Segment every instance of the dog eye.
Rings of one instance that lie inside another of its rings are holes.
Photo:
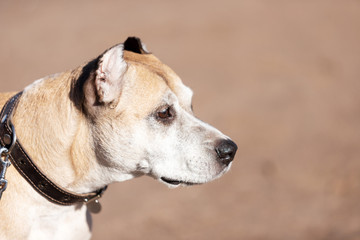
[[[171,108],[169,107],[167,107],[163,109],[158,112],[157,113],[158,118],[165,120],[168,119],[172,118],[173,116],[171,112]]]

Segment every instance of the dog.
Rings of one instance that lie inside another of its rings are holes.
[[[139,38],[130,37],[122,44],[115,45],[93,60],[73,70],[49,76],[36,81],[24,89],[13,114],[12,121],[17,138],[39,171],[50,180],[50,184],[75,194],[84,194],[96,191],[113,182],[120,182],[144,175],[148,175],[172,188],[205,183],[220,177],[229,170],[237,150],[236,144],[220,131],[195,117],[192,108],[192,90],[184,85],[177,74],[149,52]],[[91,218],[88,201],[63,206],[44,197],[39,189],[35,189],[16,167],[9,166],[5,175],[8,185],[0,201],[0,239],[89,239],[91,235]],[[16,93],[2,93],[0,97],[1,106]]]

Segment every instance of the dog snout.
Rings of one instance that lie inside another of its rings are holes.
[[[233,160],[237,150],[237,146],[233,141],[229,140],[221,140],[217,145],[215,148],[215,150],[217,154],[219,162],[220,162],[226,165],[229,165],[232,160]]]

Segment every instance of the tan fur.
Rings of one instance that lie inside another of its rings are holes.
[[[68,94],[72,76],[72,72],[67,72],[53,78],[51,76],[43,82],[41,87],[31,89],[31,91],[25,91],[20,100],[19,104],[13,117],[13,121],[18,139],[26,150],[37,166],[51,179],[61,186],[70,189],[72,185],[76,185],[78,180],[80,182],[89,171],[89,152],[90,145],[87,141],[88,139],[83,126],[85,120],[79,121],[83,117],[71,106]],[[1,200],[0,215],[4,224],[0,224],[0,237],[2,232],[8,232],[10,239],[21,239],[26,237],[27,230],[23,223],[32,221],[27,206],[38,203],[49,205],[47,201],[31,188],[31,187],[18,173],[12,165],[8,170],[6,176],[9,182],[8,187]],[[15,93],[5,93],[0,95],[1,106]],[[24,226],[24,235],[21,237],[21,230],[12,226]],[[49,107],[48,103],[52,103]]]
[[[144,73],[151,72],[162,78],[162,79],[166,84],[179,98],[182,107],[186,109],[190,112],[192,110],[188,107],[191,105],[186,96],[182,96],[187,93],[183,93],[183,87],[178,87],[183,84],[178,75],[170,68],[153,55],[151,54],[146,55],[142,55],[136,54],[132,52],[124,51],[124,59],[131,64],[138,66],[142,66]],[[156,81],[154,80],[150,83],[147,84],[151,86],[155,82]],[[149,91],[152,92],[154,91]]]

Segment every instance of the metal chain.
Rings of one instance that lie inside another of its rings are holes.
[[[11,145],[7,147],[0,146],[0,165],[1,163],[0,170],[1,170],[0,175],[0,201],[4,191],[6,190],[8,183],[8,182],[5,178],[5,176],[7,169],[11,164],[10,160],[9,159],[10,154],[15,144],[16,140],[16,135],[14,125],[10,122],[11,116],[11,114],[8,118],[6,114],[5,116],[2,120],[2,123],[4,123],[6,119],[7,123],[6,124],[11,128],[12,132],[11,136],[7,136],[11,139],[10,141]],[[13,101],[13,100],[14,99],[10,100]],[[7,135],[6,133],[5,136]]]
[[[10,160],[9,159],[9,150],[5,147],[1,147],[0,152],[0,161],[1,165],[0,180],[0,198],[1,200],[2,193],[6,190],[8,181],[5,178],[6,171],[7,169],[11,164]]]

